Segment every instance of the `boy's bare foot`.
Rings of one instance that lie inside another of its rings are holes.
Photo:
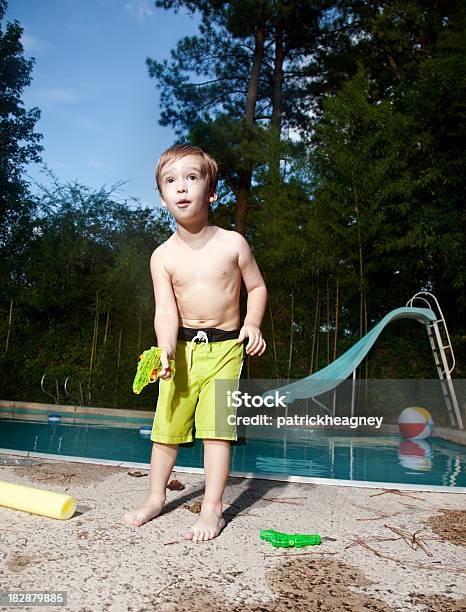
[[[160,514],[161,511],[165,502],[165,495],[150,495],[138,509],[127,513],[124,516],[125,521],[130,524],[136,526],[141,526],[155,517]]]
[[[225,522],[220,511],[213,508],[208,508],[202,507],[198,521],[185,533],[185,539],[190,539],[194,542],[200,542],[209,540],[217,537],[225,525]]]

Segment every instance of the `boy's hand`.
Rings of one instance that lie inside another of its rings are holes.
[[[170,380],[173,374],[173,371],[169,364],[169,357],[172,359],[174,357],[170,354],[169,356],[168,354],[167,350],[163,348],[160,357],[162,364],[162,369],[158,377],[164,380]]]
[[[242,343],[248,337],[248,343],[246,347],[246,353],[252,356],[253,355],[261,356],[264,352],[266,347],[266,343],[262,336],[260,328],[255,325],[246,324],[241,328],[239,336],[236,343]]]

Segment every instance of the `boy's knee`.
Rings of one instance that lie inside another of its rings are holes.
[[[168,448],[176,450],[179,446],[179,444],[169,443],[154,441],[153,442],[153,448],[167,449]]]
[[[215,439],[207,438],[203,438],[203,444],[208,446],[209,445],[225,446],[229,446],[231,442],[230,440]]]

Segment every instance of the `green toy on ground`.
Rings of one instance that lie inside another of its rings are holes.
[[[318,534],[287,534],[271,530],[260,530],[260,539],[271,543],[275,547],[291,547],[300,548],[306,546],[317,545],[321,544],[321,536]]]
[[[149,349],[144,351],[140,356],[136,374],[133,383],[133,392],[138,395],[147,384],[153,383],[157,380],[162,367],[161,357],[162,349],[153,346]],[[169,360],[169,365],[174,373],[174,360]]]

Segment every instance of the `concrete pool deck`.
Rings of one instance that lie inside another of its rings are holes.
[[[203,474],[179,473],[172,475],[186,487],[179,491],[167,491],[167,505],[162,515],[139,529],[123,523],[123,514],[144,500],[148,485],[147,470],[40,458],[28,465],[1,465],[0,480],[72,494],[79,502],[75,516],[64,522],[0,507],[0,591],[67,591],[67,607],[38,607],[45,610],[70,610],[74,612],[114,611],[255,610],[361,610],[434,611],[463,610],[466,606],[466,567],[465,562],[466,494],[391,490],[237,478],[230,478],[226,491],[224,509],[227,525],[218,539],[200,544],[180,540],[182,534],[196,519],[192,504],[202,499]],[[318,547],[299,549],[276,549],[259,539],[259,530],[269,528],[285,532],[320,533],[324,542]],[[23,610],[39,609],[22,605]]]

